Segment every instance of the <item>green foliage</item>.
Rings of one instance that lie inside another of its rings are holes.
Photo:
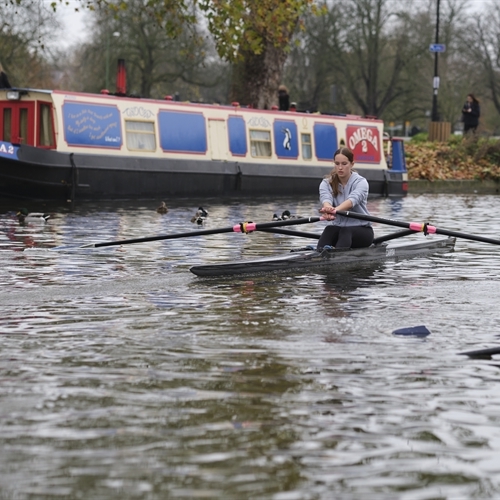
[[[463,140],[463,135],[457,135],[453,134],[449,137],[448,142],[451,146],[461,143]]]
[[[500,165],[500,140],[491,138],[478,136],[474,134],[468,134],[458,143],[455,146],[457,153],[466,154],[472,157],[477,162],[483,160]]]
[[[414,143],[418,143],[416,144],[422,143],[428,141],[428,133],[426,132],[421,132],[416,134],[411,138],[411,142]]]
[[[219,55],[224,59],[230,61],[236,61],[242,58],[245,52],[257,55],[261,54],[268,44],[283,50],[288,50],[292,36],[299,22],[300,16],[307,11],[316,9],[312,0],[198,0],[199,6],[208,21],[209,29],[214,38]]]

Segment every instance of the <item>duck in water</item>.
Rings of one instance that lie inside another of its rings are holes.
[[[18,220],[21,224],[30,223],[45,223],[50,218],[50,214],[39,212],[30,212],[25,208],[21,208],[17,213]]]
[[[284,210],[286,211],[283,211],[281,216],[276,215],[278,214],[273,214],[273,221],[287,220],[290,219],[301,218],[301,217],[296,215],[292,215],[289,210]]]
[[[160,205],[156,210],[157,213],[162,214],[166,214],[168,213],[168,209],[165,203],[165,202],[162,201]]]
[[[191,223],[196,223],[200,225],[203,224],[203,223],[208,216],[208,212],[202,207],[200,206],[195,214],[191,219]]]

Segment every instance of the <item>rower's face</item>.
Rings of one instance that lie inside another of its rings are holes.
[[[334,163],[337,173],[340,179],[342,179],[350,176],[353,163],[349,161],[349,160],[346,156],[342,154],[335,155]]]

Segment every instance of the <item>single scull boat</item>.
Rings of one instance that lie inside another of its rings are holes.
[[[356,249],[342,249],[324,250],[320,253],[314,250],[296,252],[292,252],[286,255],[248,260],[191,266],[190,271],[198,276],[217,276],[271,272],[306,268],[310,269],[333,268],[337,265],[353,265],[390,259],[409,258],[425,255],[449,252],[453,251],[456,239],[455,237],[437,239],[399,244],[387,243],[376,244],[366,248]]]

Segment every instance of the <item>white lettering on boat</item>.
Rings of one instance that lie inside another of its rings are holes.
[[[262,117],[253,117],[248,120],[248,125],[253,127],[257,127],[270,128],[271,124],[266,118]]]
[[[121,140],[120,136],[111,137],[107,136],[105,136],[105,141],[108,142],[118,143],[122,141]]]
[[[363,127],[359,127],[351,136],[349,139],[349,146],[351,150],[354,150],[359,143],[361,142],[363,152],[367,152],[368,148],[367,141],[373,146],[376,151],[378,151],[378,144],[377,137],[373,134],[373,130],[371,128]]]
[[[2,143],[1,145],[0,143],[0,153],[2,153],[12,155],[14,154],[14,146],[10,144],[7,145]]]
[[[127,116],[128,117],[139,117],[149,119],[153,118],[155,116],[153,112],[144,108],[139,106],[134,106],[136,107],[127,108],[123,111],[123,115]]]

